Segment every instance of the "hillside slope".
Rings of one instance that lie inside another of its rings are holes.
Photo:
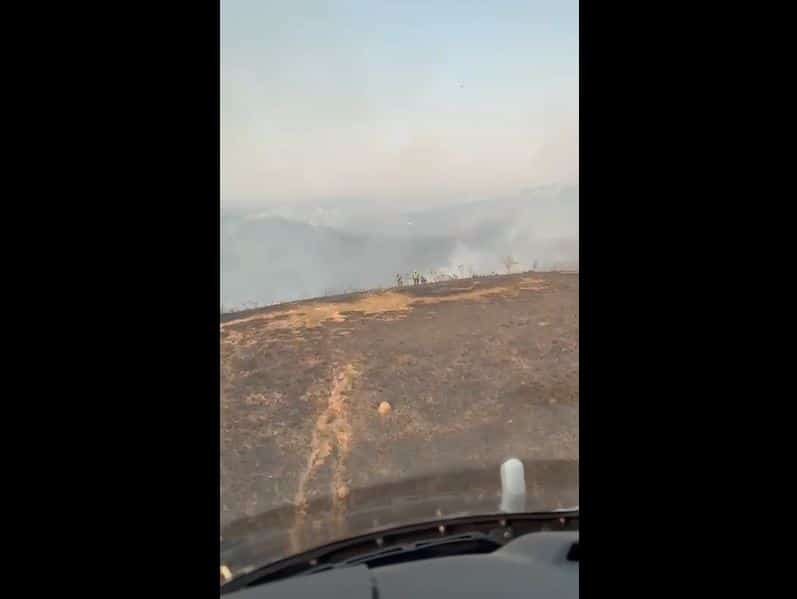
[[[578,274],[526,273],[311,300],[223,316],[221,333],[222,493],[222,525],[289,503],[299,510],[316,497],[330,496],[344,510],[351,490],[407,478],[480,467],[515,455],[525,460],[578,460]],[[390,404],[388,413],[378,411],[382,401]]]

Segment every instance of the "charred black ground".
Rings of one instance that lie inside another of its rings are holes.
[[[578,297],[578,274],[552,273],[522,273],[315,299],[223,316],[221,333],[222,525],[289,503],[300,513],[311,499],[327,495],[340,500],[341,511],[351,490],[430,473],[475,468],[514,456],[527,460],[578,459]]]

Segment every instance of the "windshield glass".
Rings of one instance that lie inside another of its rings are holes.
[[[578,504],[579,292],[578,257],[578,4],[575,0],[394,2],[381,0],[273,1],[224,0],[221,4],[221,511],[223,548],[247,546],[246,555],[226,571],[246,568],[370,529],[456,514],[494,513],[500,509],[500,463],[515,456],[525,464],[526,511],[566,508]]]

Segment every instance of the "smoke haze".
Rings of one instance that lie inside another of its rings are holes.
[[[578,259],[578,4],[575,0],[415,1],[359,0],[267,2],[256,0],[226,0],[221,5],[221,89],[222,305],[228,308],[290,300],[393,283],[395,274],[414,270],[459,273],[460,265],[481,273],[502,272],[501,256],[512,255],[520,268],[575,267]]]

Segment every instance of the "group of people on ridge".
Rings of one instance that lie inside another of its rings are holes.
[[[417,271],[412,271],[411,276],[414,285],[425,284],[428,280]],[[403,279],[401,274],[397,272],[396,277],[397,286],[402,288],[403,284]]]

